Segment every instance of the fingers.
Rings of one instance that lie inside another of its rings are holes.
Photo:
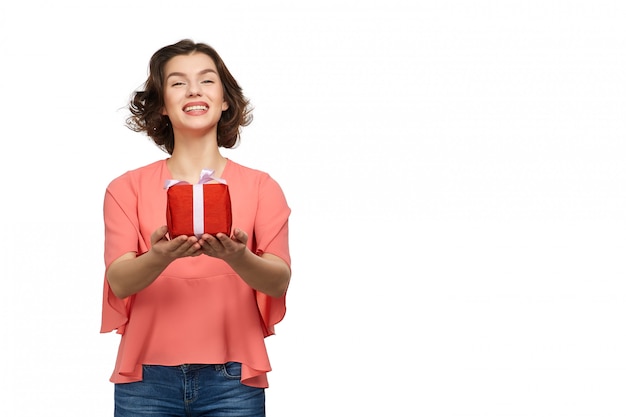
[[[225,259],[231,257],[235,254],[245,250],[248,237],[247,234],[239,229],[234,229],[232,236],[229,236],[223,233],[217,233],[216,236],[208,234],[203,235],[199,242],[202,248],[203,252],[209,256]]]
[[[235,228],[233,232],[233,237],[240,242],[244,244],[246,244],[248,240],[248,236],[247,233],[240,229],[239,228]]]
[[[198,238],[195,236],[178,236],[171,240],[167,238],[168,229],[166,225],[163,225],[156,229],[151,236],[151,242],[152,250],[161,256],[172,259],[191,256],[197,256],[201,254],[202,250]]]
[[[213,257],[222,257],[227,251],[227,247],[223,238],[226,235],[219,236],[220,234],[217,236],[207,234],[203,235],[199,243],[206,254]],[[227,241],[230,238],[226,237]]]
[[[163,225],[158,228],[152,233],[151,238],[151,244],[153,245],[160,241],[161,240],[165,239],[166,233],[167,235],[168,230],[166,225]]]
[[[171,240],[163,240],[154,245],[153,249],[160,253],[164,256],[173,259],[191,256],[198,256],[201,252],[201,247],[196,236],[178,236]]]
[[[173,250],[179,252],[183,251],[184,253],[190,249],[199,249],[200,247],[199,241],[197,237],[193,236],[186,236],[178,236],[171,241]]]

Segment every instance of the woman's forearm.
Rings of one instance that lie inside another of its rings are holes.
[[[234,259],[229,259],[228,262],[231,267],[249,286],[256,290],[274,297],[280,297],[285,294],[290,280],[291,272],[286,262],[277,256],[270,254],[256,255],[247,249],[242,255]]]
[[[150,285],[161,273],[168,265],[171,262],[149,251],[137,257],[134,252],[126,254],[117,259],[111,264],[107,270],[106,275],[110,287],[114,294],[119,298],[125,298],[138,292]]]

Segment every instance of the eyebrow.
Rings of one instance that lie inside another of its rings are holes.
[[[166,76],[166,80],[174,76],[180,76],[185,77],[186,75],[185,73],[179,72],[172,72]],[[199,75],[203,75],[209,73],[213,73],[217,75],[217,72],[214,70],[210,68],[206,68],[208,69],[203,70],[198,73]]]

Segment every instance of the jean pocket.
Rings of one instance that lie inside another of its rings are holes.
[[[237,362],[226,362],[222,367],[222,372],[225,377],[229,379],[234,379],[239,380],[241,377],[241,363]]]

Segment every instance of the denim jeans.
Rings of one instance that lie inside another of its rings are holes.
[[[265,390],[240,384],[241,364],[236,362],[215,365],[193,364],[174,366],[143,365],[143,381],[115,384],[115,417],[137,417],[141,416],[166,417],[265,417]]]

